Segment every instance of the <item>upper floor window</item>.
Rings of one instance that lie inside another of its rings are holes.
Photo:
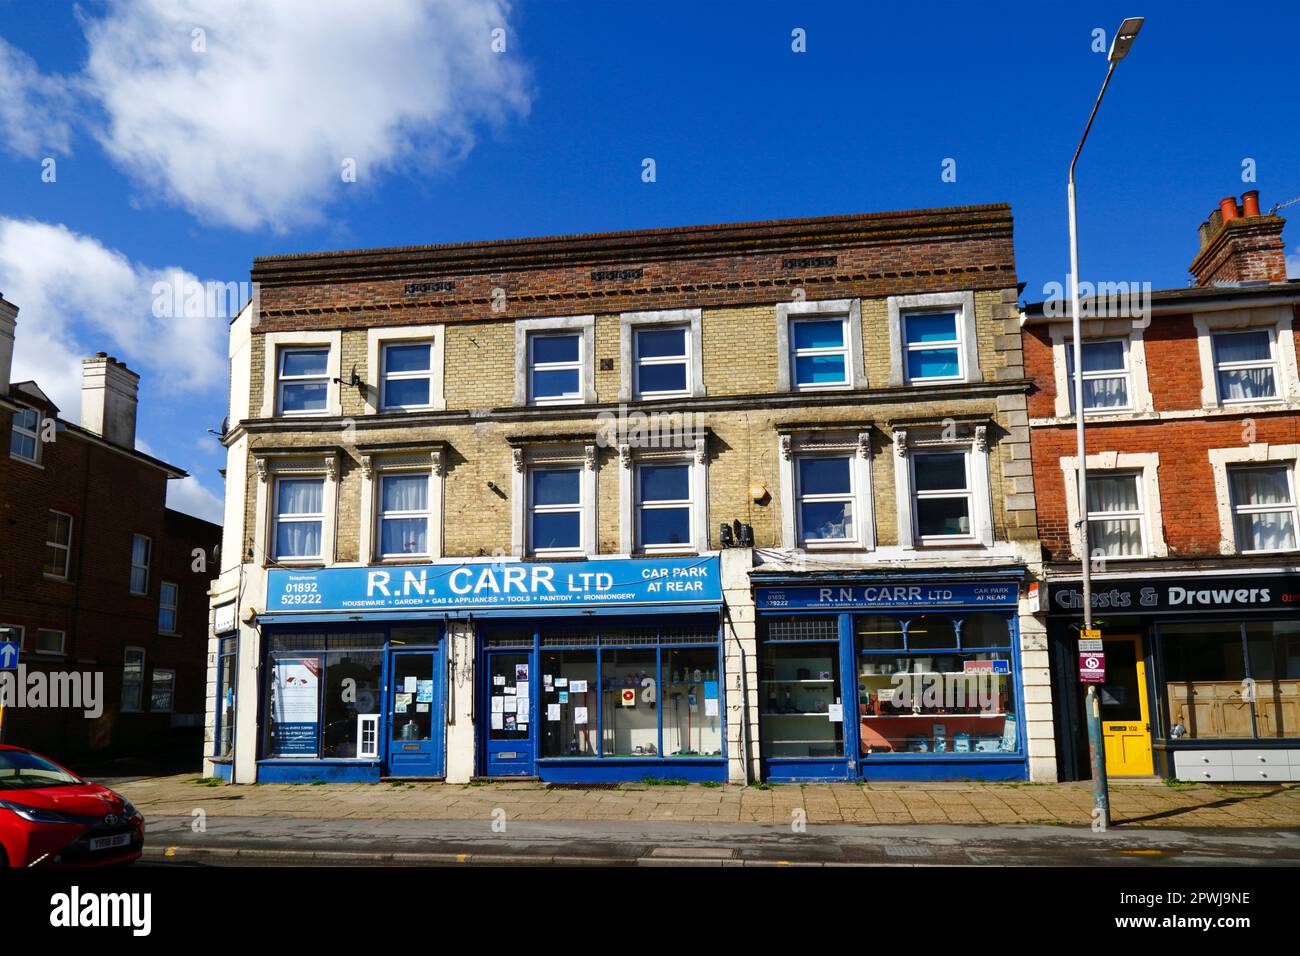
[[[1272,329],[1258,328],[1239,331],[1214,332],[1212,336],[1212,348],[1219,399],[1224,404],[1274,400],[1278,397],[1278,365],[1275,334]]]
[[[582,473],[579,467],[566,468],[530,468],[528,475],[528,547],[532,554],[582,553],[583,548],[583,528]]]
[[[692,485],[692,466],[688,463],[676,464],[638,464],[636,471],[636,507],[637,541],[639,549],[644,552],[685,550],[693,547],[693,510],[696,506]]]
[[[404,557],[426,557],[430,555],[430,525],[431,519],[430,498],[431,473],[383,474],[380,478],[379,557],[385,559]]]
[[[137,534],[133,536],[131,557],[130,590],[132,594],[142,595],[148,593],[149,570],[151,551],[151,539],[143,535]]]
[[[800,456],[796,463],[796,482],[798,501],[798,536],[801,544],[842,544],[858,539],[859,533],[855,526],[854,504],[857,496],[854,473],[854,455],[836,456]]]
[[[1141,557],[1147,553],[1141,476],[1135,472],[1089,475],[1087,481],[1087,497],[1088,545],[1091,555],[1099,554],[1106,557]]]
[[[169,634],[177,633],[177,614],[179,590],[178,586],[171,582],[162,581],[160,585],[160,601],[158,626],[160,633]]]
[[[1255,467],[1232,467],[1228,469],[1237,548],[1241,552],[1261,552],[1294,550],[1297,546],[1297,504],[1293,467],[1290,463]]]
[[[657,398],[690,395],[690,334],[687,325],[669,328],[647,327],[634,329],[635,394],[637,398]]]
[[[797,388],[815,388],[831,386],[844,386],[849,384],[848,325],[847,318],[803,318],[791,320],[790,327],[792,378]]]
[[[43,654],[62,655],[66,653],[66,633],[61,630],[40,628],[36,631],[34,645],[35,652]]]
[[[427,342],[415,343],[397,343],[383,346],[382,407],[390,410],[430,408],[433,403],[433,345]]]
[[[1085,341],[1082,345],[1082,370],[1085,411],[1123,410],[1131,408],[1131,381],[1127,339]],[[1067,387],[1070,412],[1075,412],[1074,376],[1075,372],[1073,343],[1066,343]]]
[[[126,647],[124,651],[122,686],[121,712],[139,712],[142,706],[145,671],[145,650],[137,647]]]
[[[278,478],[275,483],[272,538],[274,559],[308,560],[321,559],[324,516],[324,478]]]
[[[951,540],[969,539],[973,537],[973,500],[968,451],[952,451],[916,453],[911,454],[911,468],[916,536],[920,544],[928,544]]]
[[[73,520],[71,516],[58,511],[49,510],[47,520],[47,537],[43,572],[48,576],[65,579],[69,576],[70,552]]]
[[[580,332],[567,333],[533,333],[528,336],[528,393],[530,401],[537,404],[562,403],[581,401],[583,396],[583,349],[584,337]]]
[[[957,311],[906,313],[902,316],[906,377],[908,382],[952,381],[965,379],[962,356],[964,349],[962,324]]]
[[[38,462],[40,415],[35,409],[22,408],[13,415],[11,442],[11,456],[33,463]]]
[[[329,349],[325,347],[283,347],[279,353],[278,398],[279,413],[284,415],[325,413],[328,409],[329,377]]]

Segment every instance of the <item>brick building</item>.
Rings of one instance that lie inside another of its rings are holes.
[[[842,217],[260,258],[251,272],[260,294],[231,326],[232,375],[223,571],[217,584],[207,733],[209,772],[238,780],[534,775],[557,780],[644,779],[1055,778],[1044,622],[1035,613],[1038,554],[1010,208],[998,205]],[[970,688],[980,700],[910,699],[904,672]]]
[[[1185,779],[1300,780],[1300,638],[1296,498],[1300,445],[1300,384],[1295,333],[1300,282],[1286,279],[1281,217],[1261,214],[1256,191],[1225,200],[1200,228],[1200,250],[1190,266],[1194,286],[1154,292],[1135,309],[1121,294],[1096,295],[1083,301],[1083,366],[1087,415],[1088,523],[1093,560],[1094,610],[1104,634],[1108,674],[1102,697],[1108,764],[1113,774],[1173,774]],[[1080,612],[1077,458],[1071,379],[1073,363],[1068,303],[1046,302],[1025,309],[1024,364],[1036,387],[1029,399],[1039,529],[1049,578],[1050,628],[1062,776],[1088,776],[1075,643]]]
[[[81,426],[68,422],[35,382],[9,382],[17,309],[0,298],[0,536],[0,623],[21,646],[21,678],[29,692],[37,680],[52,686],[58,674],[103,675],[99,707],[35,707],[35,698],[7,701],[3,716],[3,740],[75,762],[87,756],[147,755],[154,758],[193,750],[200,735],[209,613],[206,570],[195,570],[196,551],[209,563],[221,532],[214,524],[165,508],[167,482],[187,473],[134,448],[138,375],[104,353],[83,362]]]

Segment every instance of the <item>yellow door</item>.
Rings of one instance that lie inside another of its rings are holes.
[[[1148,696],[1141,637],[1136,634],[1104,637],[1106,682],[1099,686],[1099,694],[1107,773],[1113,776],[1148,776],[1154,773],[1152,753]]]

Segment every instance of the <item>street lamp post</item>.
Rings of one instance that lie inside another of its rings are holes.
[[[1074,402],[1078,463],[1078,525],[1082,578],[1084,630],[1092,631],[1091,558],[1089,543],[1084,395],[1075,179],[1075,167],[1116,66],[1127,54],[1143,24],[1144,18],[1126,18],[1117,32],[1109,52],[1107,73],[1070,165],[1067,190],[1069,223],[1071,304],[1074,369]],[[1087,688],[1086,713],[1094,799],[1094,811],[1103,827],[1110,825],[1110,811],[1099,701],[1095,685],[1090,683]]]

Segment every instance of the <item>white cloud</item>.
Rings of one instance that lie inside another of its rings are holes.
[[[79,417],[81,357],[108,350],[142,375],[142,389],[169,395],[221,394],[227,375],[226,320],[219,315],[170,318],[154,314],[154,284],[175,281],[178,274],[188,283],[198,282],[194,276],[174,268],[153,269],[136,263],[92,237],[72,232],[66,226],[0,217],[0,291],[21,310],[14,354],[13,380],[35,379],[69,420]]]
[[[1286,272],[1287,278],[1291,279],[1300,278],[1300,246],[1297,246],[1294,253],[1286,256]]]
[[[54,153],[66,154],[70,151],[71,129],[67,118],[73,102],[71,83],[63,78],[41,74],[32,59],[0,38],[0,147],[24,157],[41,158]]]
[[[266,226],[276,229],[321,218],[320,206],[364,185],[383,170],[428,173],[472,148],[476,121],[497,122],[528,109],[526,74],[513,51],[506,0],[274,0],[227,0],[220,4],[186,0],[118,0],[98,19],[85,20],[90,50],[84,83],[105,112],[99,139],[112,157],[140,180],[203,219],[249,229]],[[342,182],[342,164],[348,157],[356,161],[357,184]],[[492,30],[506,28],[506,53],[492,52]],[[192,50],[194,29],[204,29],[205,53]]]
[[[222,498],[202,485],[198,479],[192,475],[188,478],[169,480],[167,488],[166,507],[196,516],[220,525],[224,519],[224,507]]]

